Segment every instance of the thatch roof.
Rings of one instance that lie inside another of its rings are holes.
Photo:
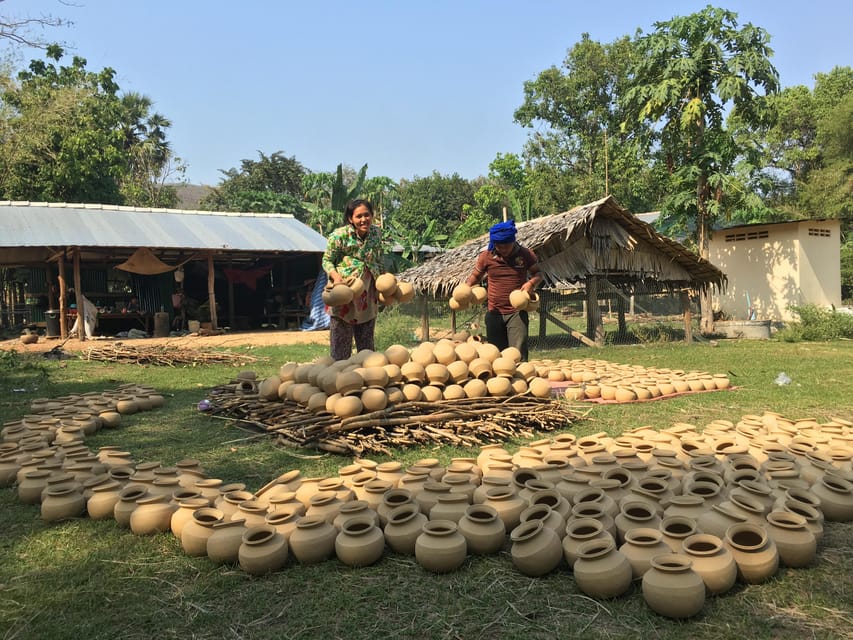
[[[558,289],[572,289],[582,287],[585,279],[592,275],[606,277],[612,284],[629,292],[661,292],[687,289],[701,291],[711,287],[724,288],[727,278],[718,268],[677,242],[666,237],[619,205],[612,195],[566,212],[517,223],[517,241],[537,253],[545,279],[543,286]],[[478,255],[489,244],[487,234],[434,257],[400,274],[399,278],[411,282],[417,291],[444,296],[470,275]]]

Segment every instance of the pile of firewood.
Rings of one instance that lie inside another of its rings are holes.
[[[292,401],[271,401],[241,390],[239,385],[230,384],[214,388],[209,395],[208,410],[212,415],[232,419],[275,437],[282,445],[318,449],[344,455],[361,455],[369,453],[391,453],[391,447],[432,445],[480,446],[486,443],[503,441],[514,438],[530,438],[536,433],[568,428],[575,421],[583,418],[587,410],[572,406],[564,400],[537,397],[527,394],[498,398],[491,397],[429,402],[403,402],[389,406],[382,410],[342,419],[329,413],[315,413]]]
[[[222,351],[202,350],[183,348],[167,345],[137,346],[117,342],[107,345],[90,348],[80,354],[81,359],[86,360],[173,367],[184,366],[195,366],[215,364],[231,364],[235,366],[243,366],[250,363],[257,362],[258,359],[252,356]]]

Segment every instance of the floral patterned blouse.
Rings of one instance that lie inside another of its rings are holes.
[[[334,230],[328,237],[327,247],[322,260],[322,267],[326,273],[336,271],[344,278],[354,275],[361,277],[365,285],[364,291],[350,303],[329,309],[331,315],[335,316],[351,324],[359,324],[374,319],[378,312],[378,293],[375,286],[375,279],[383,270],[384,243],[380,229],[372,225],[366,238],[362,241],[351,224]]]

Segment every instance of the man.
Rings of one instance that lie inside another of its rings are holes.
[[[527,311],[517,311],[508,300],[512,291],[518,289],[531,293],[543,281],[535,252],[516,243],[516,228],[513,220],[492,225],[489,232],[490,238],[488,249],[479,254],[473,271],[466,282],[471,286],[477,285],[486,277],[488,282],[488,309],[485,317],[487,340],[502,350],[509,346],[516,347],[521,352],[523,362],[528,360],[528,330],[529,320]]]

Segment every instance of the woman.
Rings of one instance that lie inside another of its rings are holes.
[[[372,204],[365,199],[356,199],[348,202],[344,212],[345,226],[335,229],[328,238],[327,248],[322,261],[322,266],[332,284],[340,283],[350,276],[359,276],[364,283],[364,291],[347,304],[330,308],[330,354],[336,360],[345,360],[352,355],[352,343],[354,337],[357,350],[374,349],[374,334],[376,317],[378,312],[378,294],[374,280],[383,270],[383,251],[381,230],[373,225],[374,214]]]

